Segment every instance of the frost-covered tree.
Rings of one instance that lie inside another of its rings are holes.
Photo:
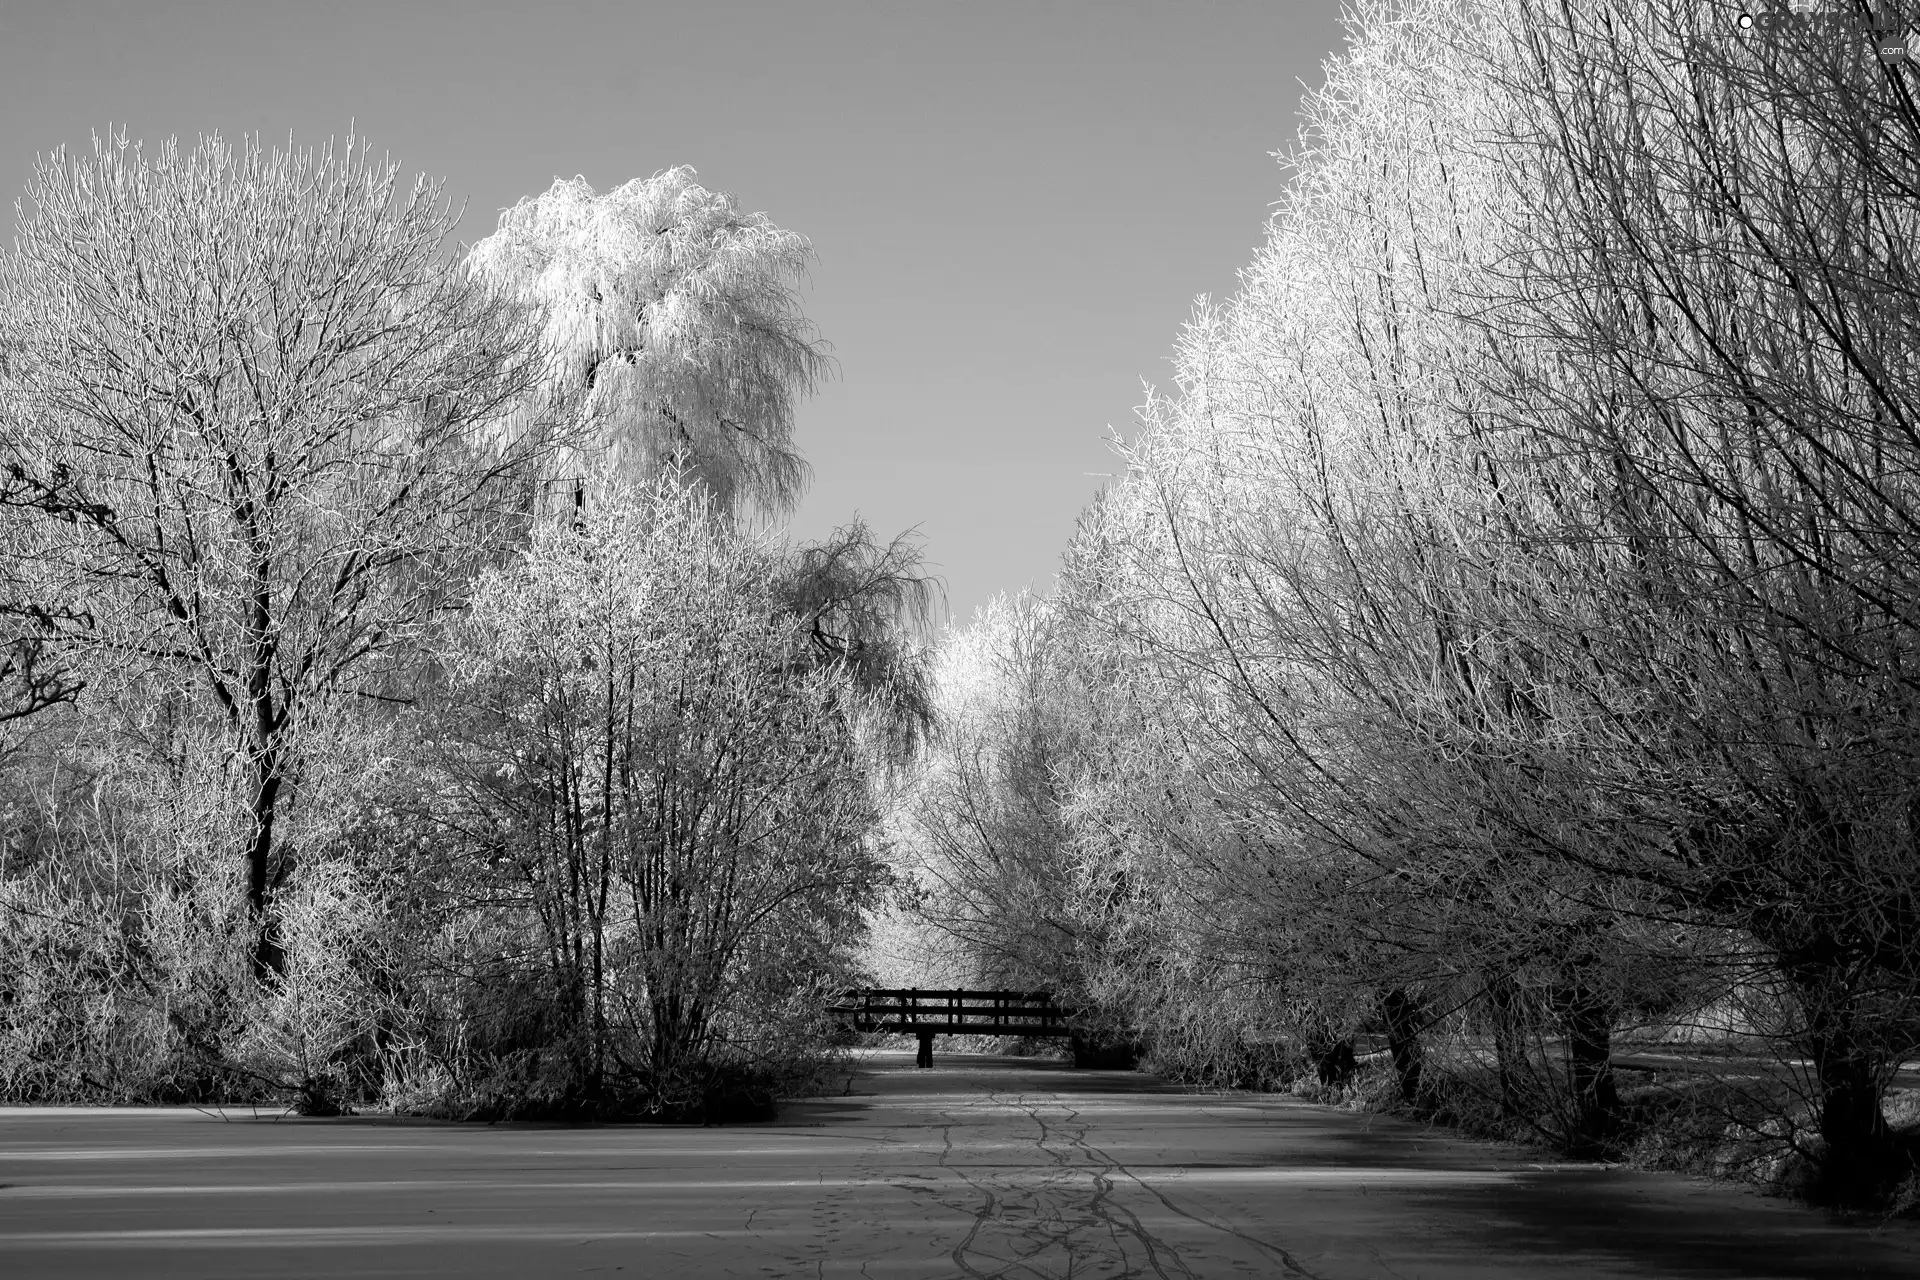
[[[1517,109],[1501,140],[1533,177],[1513,188],[1529,238],[1501,271],[1516,293],[1482,318],[1506,356],[1505,416],[1525,423],[1599,496],[1583,515],[1593,540],[1629,549],[1602,580],[1617,594],[1616,625],[1593,632],[1587,686],[1634,689],[1659,726],[1630,716],[1631,736],[1594,722],[1586,751],[1663,773],[1669,836],[1605,867],[1750,936],[1771,956],[1800,1016],[1787,1029],[1807,1057],[1823,1170],[1838,1191],[1871,1184],[1902,1165],[1879,1101],[1886,1071],[1920,1039],[1920,927],[1913,797],[1920,780],[1920,583],[1914,576],[1920,519],[1912,477],[1920,458],[1915,328],[1920,302],[1911,249],[1920,230],[1920,178],[1909,139],[1919,121],[1904,70],[1880,64],[1865,31],[1836,39],[1833,26],[1791,20],[1741,33],[1715,7],[1615,0],[1591,6],[1523,5],[1506,52]],[[1642,801],[1616,810],[1645,821],[1661,806]]]
[[[808,620],[783,608],[774,591],[778,549],[735,532],[708,494],[669,473],[635,487],[605,476],[577,528],[563,513],[541,521],[525,554],[484,578],[448,661],[455,673],[435,817],[455,854],[447,890],[472,902],[451,928],[482,948],[468,958],[491,978],[491,1029],[480,1033],[498,1053],[520,1103],[609,1110],[679,1106],[717,1066],[759,1065],[805,1054],[803,1024],[845,972],[861,918],[887,877],[870,834],[876,820],[840,667],[795,661],[808,645]]]
[[[930,929],[940,956],[978,985],[1050,992],[1074,1009],[1075,1055],[1132,1054],[1135,1040],[1123,1004],[1107,999],[1098,981],[1116,961],[1116,927],[1128,896],[1128,870],[1111,856],[1110,831],[1086,832],[1076,820],[1075,800],[1120,735],[1118,726],[1096,723],[1103,708],[1100,686],[1111,674],[1054,603],[1024,594],[994,599],[943,644],[934,682],[934,731],[903,792],[897,838],[916,892],[916,917]]]
[[[826,356],[799,308],[796,286],[812,255],[804,238],[774,226],[764,215],[741,213],[733,196],[699,187],[692,169],[680,166],[598,195],[584,179],[557,180],[548,191],[504,211],[497,231],[473,246],[468,261],[483,281],[538,309],[548,372],[511,429],[524,430],[528,420],[557,420],[583,428],[583,451],[608,455],[618,474],[640,480],[677,470],[704,483],[727,510],[749,503],[780,511],[797,500],[807,469],[791,440],[794,404],[826,369]],[[577,454],[549,465],[547,475],[562,479],[595,473],[595,462]]]
[[[1412,0],[1357,8],[1352,52],[1333,66],[1286,199],[1237,296],[1200,312],[1180,344],[1178,390],[1150,405],[1124,479],[1083,525],[1062,593],[1119,660],[1125,697],[1157,718],[1147,751],[1108,750],[1065,812],[1083,860],[1101,826],[1121,831],[1135,921],[1172,962],[1113,971],[1155,1031],[1179,1032],[1181,1007],[1274,1022],[1310,1038],[1317,1022],[1383,1030],[1407,1097],[1420,1095],[1412,1032],[1464,1038],[1487,1051],[1499,1110],[1578,1146],[1605,1146],[1623,1119],[1610,1062],[1613,1035],[1740,1006],[1749,1047],[1813,1062],[1792,1091],[1761,1090],[1779,1132],[1856,1188],[1897,1172],[1877,1082],[1913,1041],[1912,430],[1911,154],[1862,121],[1911,122],[1899,73],[1810,32],[1746,44],[1706,6],[1540,4],[1522,15],[1476,0]],[[1487,1089],[1457,1061],[1452,1088]]]
[[[943,645],[935,678],[938,733],[914,780],[906,841],[926,896],[921,910],[966,953],[979,984],[1028,989],[1048,987],[1063,995],[1081,988],[1069,831],[1063,813],[1072,767],[1074,698],[1050,660],[1057,627],[1046,603],[1024,594],[994,599]]]
[[[457,214],[430,180],[403,186],[397,166],[353,140],[315,152],[205,137],[190,148],[169,140],[151,155],[121,134],[96,140],[90,155],[59,152],[37,165],[20,211],[14,250],[0,258],[0,308],[7,346],[0,389],[0,454],[35,516],[9,538],[27,600],[84,601],[93,625],[75,641],[126,684],[147,678],[153,699],[224,728],[224,768],[244,816],[232,838],[262,970],[278,967],[270,901],[297,861],[283,831],[307,770],[302,741],[348,699],[391,696],[390,663],[455,596],[475,557],[503,541],[497,522],[517,518],[506,478],[524,472],[539,433],[499,424],[533,382],[532,336],[517,309],[477,283],[446,250]]]

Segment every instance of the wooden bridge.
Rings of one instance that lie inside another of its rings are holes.
[[[853,1031],[913,1034],[919,1039],[918,1067],[932,1067],[932,1038],[939,1034],[973,1034],[1007,1036],[1075,1036],[1067,1022],[1072,1012],[1059,1006],[1050,992],[990,991],[984,990],[858,989],[846,992],[827,1010]]]

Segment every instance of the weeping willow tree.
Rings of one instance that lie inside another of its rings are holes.
[[[583,453],[603,453],[616,472],[637,481],[676,471],[704,484],[724,511],[751,504],[780,512],[791,508],[804,487],[808,467],[792,444],[793,407],[826,369],[827,357],[800,307],[796,287],[812,256],[808,241],[756,214],[742,214],[733,196],[699,187],[690,168],[678,167],[598,195],[584,179],[556,180],[550,189],[503,212],[498,230],[472,247],[469,263],[480,280],[538,310],[548,373],[509,431],[544,420],[575,427],[580,444],[556,455],[549,478],[594,474],[596,467]]]

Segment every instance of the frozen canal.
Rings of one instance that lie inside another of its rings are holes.
[[[778,1123],[722,1128],[492,1126],[222,1118],[193,1111],[0,1110],[0,1276],[49,1276],[722,1276],[1103,1277],[1784,1277],[1920,1276],[1920,1228],[1850,1228],[1757,1196],[1680,1179],[1539,1162],[1409,1126],[1267,1096],[1183,1094],[1132,1074],[1069,1071],[1056,1064],[942,1054],[929,1072],[903,1054],[872,1058],[846,1097],[791,1104]]]

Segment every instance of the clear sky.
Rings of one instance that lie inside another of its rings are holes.
[[[215,130],[310,142],[357,129],[409,167],[438,175],[469,202],[462,239],[489,233],[500,208],[577,173],[601,189],[678,164],[812,241],[818,256],[805,305],[839,362],[839,374],[798,414],[798,439],[816,474],[792,530],[817,537],[858,511],[884,536],[919,525],[959,622],[997,591],[1047,586],[1080,509],[1112,468],[1109,428],[1130,434],[1143,380],[1165,382],[1172,343],[1196,293],[1229,293],[1284,182],[1272,152],[1294,145],[1302,83],[1315,84],[1340,39],[1336,0],[1127,2],[763,3],[428,2],[0,0],[0,243],[10,243],[14,202],[37,155],[115,124],[148,141]]]

